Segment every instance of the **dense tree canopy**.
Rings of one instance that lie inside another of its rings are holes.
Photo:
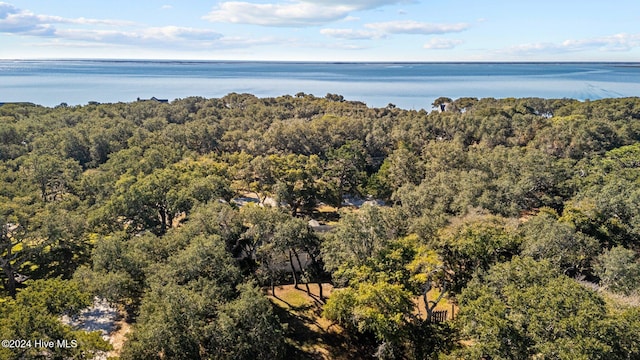
[[[601,297],[573,280],[561,274],[547,261],[537,262],[530,258],[517,258],[509,262],[495,265],[485,274],[479,274],[463,292],[460,298],[461,311],[458,319],[465,333],[475,344],[461,351],[464,357],[477,357],[487,355],[497,359],[555,358],[560,359],[610,359],[619,358],[620,341],[628,341],[623,338],[609,337],[611,324],[619,315],[610,313]],[[637,358],[640,354],[637,350],[626,354],[621,358]]]
[[[51,339],[69,337],[78,340],[79,347],[41,352],[0,348],[0,358],[91,358],[110,347],[96,335],[61,323],[58,318],[88,305],[93,295],[117,305],[132,328],[119,355],[125,359],[207,359],[316,358],[328,352],[294,344],[301,331],[289,327],[297,307],[283,309],[276,306],[277,286],[289,284],[318,307],[312,318],[339,328],[331,340],[362,350],[345,356],[388,359],[475,358],[635,359],[640,357],[638,296],[640,291],[640,98],[581,101],[568,99],[441,97],[423,109],[372,108],[334,93],[321,97],[303,93],[272,98],[234,93],[215,99],[192,97],[161,104],[148,101],[49,108],[31,104],[0,105],[0,333],[4,339],[36,336]],[[434,314],[446,306],[460,315],[443,323]],[[321,292],[329,282],[335,287],[331,294]]]

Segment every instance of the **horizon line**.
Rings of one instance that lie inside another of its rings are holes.
[[[226,62],[243,63],[296,63],[339,64],[441,64],[535,64],[635,64],[640,64],[640,61],[602,60],[593,61],[587,60],[538,60],[534,61],[514,60],[442,60],[432,61],[426,60],[422,61],[408,60],[405,61],[401,60],[275,60],[221,59],[182,59],[178,58],[174,59],[166,58],[159,59],[149,58],[0,58],[0,61],[85,61],[108,62],[191,62],[196,63],[217,62],[222,63]]]

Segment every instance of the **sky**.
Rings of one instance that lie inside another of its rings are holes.
[[[118,0],[102,1],[80,0],[8,0],[0,3],[0,59],[60,59],[64,58],[236,60],[293,61],[611,61],[640,61],[640,0],[605,1],[577,0],[484,0],[241,0],[237,1],[193,0]]]

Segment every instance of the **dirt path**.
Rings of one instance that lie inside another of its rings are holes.
[[[125,335],[131,331],[131,326],[127,323],[119,310],[103,299],[95,298],[93,304],[88,308],[82,311],[76,316],[72,318],[65,316],[62,319],[63,322],[76,328],[87,332],[100,331],[103,339],[110,342],[113,346],[113,350],[106,354],[96,357],[97,360],[105,360],[109,357],[114,357],[119,356],[126,338]]]

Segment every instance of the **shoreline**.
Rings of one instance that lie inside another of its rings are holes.
[[[45,105],[26,101],[14,101],[0,102],[0,107],[7,105],[40,107],[52,109],[60,107],[81,107],[105,105],[124,104],[130,104],[144,102],[152,103],[158,106],[169,105],[176,101],[188,98],[203,98],[207,100],[215,99],[219,99],[236,93],[230,93],[223,96],[217,97],[204,97],[196,95],[172,99],[141,99],[126,101],[107,102],[91,101],[81,104],[68,104],[65,102],[52,106]],[[640,98],[640,96],[630,96],[604,97],[596,99],[581,99],[566,97],[565,98],[541,97],[530,96],[528,97],[503,97],[499,98],[489,97],[460,97],[452,98],[453,101],[463,98],[474,98],[480,101],[486,99],[494,99],[498,101],[503,101],[507,99],[513,99],[517,100],[526,99],[539,99],[547,101],[552,100],[570,100],[582,103],[589,101],[593,102],[602,100],[621,99],[635,99]],[[389,108],[390,104],[394,108],[407,111],[412,110],[424,110],[428,112],[437,111],[441,111],[433,107],[429,102],[429,107],[425,107],[420,109],[400,107],[390,103],[386,106],[371,106],[361,101],[354,99],[345,99],[342,102],[354,104],[361,104],[371,109],[382,109]],[[240,95],[252,95],[259,99],[276,99],[281,97],[296,96],[289,94],[285,94],[273,97],[267,96],[259,96],[249,93],[244,93]],[[321,96],[316,98],[321,99],[327,97]],[[306,95],[314,96],[311,93]]]
[[[0,102],[30,102],[50,107],[65,103],[69,105],[81,105],[94,101],[102,103],[128,102],[140,98],[178,99],[195,96],[218,98],[231,93],[248,93],[263,98],[303,93],[316,95],[339,94],[348,100],[365,102],[370,107],[382,108],[390,104],[406,109],[430,109],[432,101],[442,96],[453,98],[471,97],[480,98],[572,98],[578,100],[640,96],[640,63],[568,63],[551,63],[443,62],[423,63],[401,62],[358,63],[336,62],[226,62],[160,60],[64,60],[33,60],[13,62],[0,62]]]
[[[5,62],[112,62],[116,63],[121,62],[157,63],[206,64],[224,63],[237,64],[247,63],[268,64],[270,63],[277,64],[378,64],[382,65],[387,64],[423,64],[427,65],[431,64],[435,65],[448,64],[491,64],[508,65],[512,64],[535,65],[564,65],[562,64],[571,65],[576,64],[583,65],[587,64],[602,65],[621,65],[630,64],[635,67],[640,67],[640,61],[471,61],[467,60],[455,61],[338,61],[331,61],[277,60],[255,60],[193,59],[157,59],[135,58],[0,58],[0,63]]]

